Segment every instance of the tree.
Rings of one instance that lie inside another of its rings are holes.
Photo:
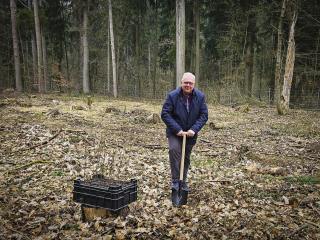
[[[280,101],[277,105],[277,109],[279,114],[285,114],[289,111],[290,95],[292,81],[294,68],[295,58],[295,38],[294,40],[295,25],[297,20],[297,16],[296,12],[294,12],[290,29],[289,39],[287,53],[285,69],[284,79],[282,92],[280,97]]]
[[[176,87],[180,86],[180,82],[183,74],[185,70],[185,0],[176,0]]]
[[[281,12],[278,25],[278,29],[277,46],[276,62],[275,73],[275,78],[274,97],[275,102],[277,105],[280,99],[280,91],[281,83],[280,85],[281,71],[281,65],[282,49],[282,45],[283,25],[283,20],[285,15],[286,5],[287,0],[283,0],[282,5]]]
[[[47,49],[45,36],[42,30],[42,38],[41,40],[42,44],[42,48],[43,70],[43,76],[44,88],[44,92],[47,92],[48,88],[48,72],[47,55]]]
[[[41,31],[39,17],[38,4],[38,0],[33,0],[34,12],[35,26],[36,38],[37,58],[37,67],[38,79],[37,77],[38,89],[40,93],[43,93],[45,90],[45,85],[43,81],[43,76],[42,71],[43,63],[42,56]]]
[[[159,25],[158,16],[158,0],[155,0],[154,9],[154,29],[155,31],[153,41],[154,50],[153,53],[153,62],[152,79],[153,97],[156,98],[156,85],[157,67],[157,62],[159,50],[159,44],[158,37],[159,39],[158,23]]]
[[[109,24],[107,27],[107,92],[110,93],[110,37]]]
[[[90,92],[89,81],[89,52],[87,35],[88,33],[88,0],[86,0],[85,5],[83,8],[83,39],[82,37],[83,43],[83,92],[86,94]]]
[[[32,69],[33,81],[32,85],[36,86],[37,85],[38,87],[37,72],[37,53],[34,32],[34,27],[31,28],[29,33],[31,37],[31,44],[32,62]],[[32,5],[31,0],[28,0],[28,8],[32,13]]]
[[[245,89],[246,94],[250,97],[252,97],[252,87],[253,81],[254,61],[254,57],[255,37],[255,24],[256,20],[254,14],[250,13],[249,12],[248,16],[247,38],[248,38],[246,46],[246,53],[245,62],[246,66],[245,83],[244,85],[246,86]]]
[[[111,0],[109,0],[109,25],[110,35],[111,49],[112,63],[113,81],[113,96],[116,98],[118,94],[117,91],[117,80],[116,63],[115,51],[114,38],[113,26],[112,13],[112,5]]]
[[[195,44],[195,75],[198,82],[200,79],[200,18],[199,1],[194,1],[194,6],[195,24],[195,35],[196,39]]]
[[[14,54],[14,58],[15,74],[15,87],[18,92],[21,92],[22,90],[21,72],[20,69],[20,61],[19,46],[17,36],[17,31],[16,12],[16,1],[14,0],[10,0],[11,17],[12,31],[13,50]]]
[[[141,12],[142,2],[143,1],[139,0],[136,2],[137,12],[137,18],[135,22],[135,67],[137,79],[136,79],[138,87],[138,96],[141,97],[142,95],[142,83],[141,64],[141,45],[142,25],[142,14]]]
[[[45,8],[43,13],[45,16],[45,25],[46,29],[50,29],[50,31],[43,31],[48,38],[45,38],[48,48],[50,54],[51,52],[51,61],[58,66],[58,71],[62,77],[66,75],[68,81],[62,84],[67,87],[70,83],[70,73],[68,51],[68,40],[72,33],[70,32],[71,18],[72,8],[73,4],[76,4],[73,0],[71,5],[69,1],[46,1]],[[75,40],[79,41],[78,34],[72,42],[75,43]],[[62,74],[64,70],[65,69],[66,73]],[[80,44],[74,44],[76,47]],[[79,5],[80,11],[82,9]],[[79,61],[78,57],[75,58]],[[60,80],[60,86],[62,83]],[[82,43],[80,45],[82,48]],[[78,13],[79,11],[75,12]]]

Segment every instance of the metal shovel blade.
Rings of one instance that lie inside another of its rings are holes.
[[[177,207],[177,206],[186,205],[187,203],[188,194],[188,190],[183,190],[181,187],[181,183],[179,183],[179,189],[172,188],[172,201],[173,205]]]

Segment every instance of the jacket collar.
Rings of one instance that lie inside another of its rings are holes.
[[[192,97],[196,96],[196,88],[194,88],[191,94]],[[179,93],[182,97],[183,95],[183,91],[181,87],[179,87]]]

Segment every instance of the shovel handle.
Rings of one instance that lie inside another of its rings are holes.
[[[186,135],[183,135],[182,148],[181,156],[180,171],[180,178],[179,178],[181,182],[183,180],[184,168],[185,153],[186,143]]]

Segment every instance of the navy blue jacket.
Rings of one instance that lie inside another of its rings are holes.
[[[194,88],[192,95],[192,99],[191,103],[189,107],[189,114],[184,102],[183,95],[181,87],[180,87],[170,92],[169,92],[165,101],[162,108],[161,117],[167,127],[166,131],[167,137],[171,135],[175,135],[182,130],[187,131],[190,129],[195,132],[195,136],[191,138],[187,138],[188,140],[188,144],[196,144],[197,134],[205,124],[208,119],[208,109],[205,100],[205,96],[199,89]]]

